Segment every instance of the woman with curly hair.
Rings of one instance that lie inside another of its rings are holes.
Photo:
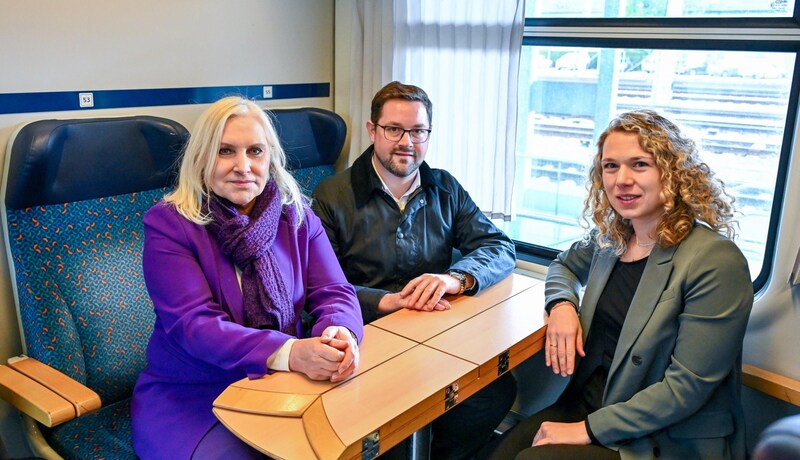
[[[746,260],[733,241],[733,208],[721,182],[699,158],[696,146],[673,123],[649,109],[620,114],[598,139],[598,149],[590,169],[584,219],[596,227],[582,240],[557,256],[548,270],[545,289],[548,324],[545,348],[546,366],[571,380],[556,403],[524,421],[505,434],[490,450],[490,458],[516,459],[561,458],[745,458],[744,421],[739,399],[742,342],[753,301],[752,285]],[[582,287],[586,288],[581,302],[578,297]]]

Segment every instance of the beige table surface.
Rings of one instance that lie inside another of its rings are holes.
[[[428,312],[423,312],[412,310],[402,310],[369,323],[374,326],[421,343],[461,323],[509,298],[514,296],[535,285],[542,281],[521,275],[513,273],[509,276],[475,296],[457,296],[449,300],[452,306],[451,310]],[[539,303],[543,303],[543,296]]]
[[[310,402],[302,412],[271,415],[221,408],[215,404],[214,412],[227,428],[250,444],[273,457],[291,459],[313,459],[360,458],[362,439],[377,431],[381,434],[381,451],[385,451],[390,441],[394,445],[444,412],[445,389],[454,381],[465,387],[477,379],[479,370],[476,365],[431,348],[417,345],[387,361],[390,365],[377,366],[335,386]],[[314,454],[309,456],[308,446]]]
[[[544,297],[544,283],[540,282],[525,291],[523,295],[516,295],[445,331],[424,342],[425,346],[437,349],[477,365],[480,369],[481,388],[498,377],[498,368],[501,355],[505,354],[508,369],[513,368],[543,348],[546,328],[542,305]]]
[[[545,331],[542,312],[543,284],[531,278],[514,274],[474,297],[463,296],[452,299],[453,309],[442,312],[416,312],[404,310],[380,319],[365,327],[365,335],[360,348],[362,361],[355,375],[342,383],[315,382],[298,373],[277,373],[254,380],[244,379],[229,386],[214,403],[214,413],[231,431],[251,445],[275,458],[292,459],[322,459],[361,458],[364,439],[379,438],[381,454],[446,411],[445,402],[449,389],[458,388],[458,401],[463,400],[498,377],[499,356],[505,353],[509,369],[541,349]]]
[[[320,395],[344,382],[332,383],[328,381],[314,381],[299,373],[293,372],[277,372],[258,379],[243,379],[230,385],[214,402],[214,406],[220,408],[261,414],[299,417]],[[352,379],[370,370],[384,362],[414,347],[417,343],[378,328],[367,325],[364,330],[364,336],[360,348],[360,363]]]

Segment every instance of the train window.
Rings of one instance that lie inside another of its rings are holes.
[[[526,17],[547,17],[552,18],[565,17],[622,18],[645,17],[786,17],[791,17],[795,2],[791,0],[670,0],[546,0],[528,0],[526,4]]]
[[[680,124],[697,143],[702,156],[735,198],[739,225],[737,243],[748,259],[754,282],[764,284],[769,266],[795,121],[797,82],[793,84],[800,41],[800,31],[795,24],[792,39],[752,40],[757,33],[741,27],[734,41],[719,40],[726,33],[724,19],[715,33],[711,19],[702,31],[669,29],[668,19],[650,31],[637,22],[638,33],[625,32],[624,18],[617,24],[593,29],[584,23],[569,29],[561,20],[552,30],[542,23],[526,28],[519,75],[517,135],[512,219],[495,222],[517,241],[520,257],[543,263],[583,235],[582,214],[588,163],[596,149],[595,141],[613,115],[636,108],[654,108]],[[704,1],[661,2],[653,0],[651,4],[671,3],[731,6],[726,2]],[[603,1],[585,2],[587,12],[596,10]],[[742,7],[753,7],[761,2],[735,2]]]

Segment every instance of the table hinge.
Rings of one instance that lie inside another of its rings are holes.
[[[499,355],[498,360],[498,375],[501,375],[509,369],[509,350],[506,350]]]
[[[380,437],[379,430],[376,430],[362,439],[362,460],[373,460],[378,456],[380,448]]]
[[[446,388],[445,399],[445,410],[447,410],[454,406],[458,403],[458,382],[454,382]]]

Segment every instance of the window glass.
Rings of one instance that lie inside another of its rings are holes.
[[[791,17],[794,7],[794,0],[527,0],[525,17],[548,18],[571,18],[590,17],[613,18],[667,17],[683,18],[699,17]]]
[[[524,46],[521,65],[514,201],[514,218],[508,222],[497,222],[513,239],[559,250],[566,248],[584,233],[579,220],[582,213],[588,164],[596,150],[595,141],[613,115],[637,108],[655,109],[679,125],[697,143],[703,159],[726,185],[726,189],[734,198],[740,227],[736,241],[748,259],[753,279],[760,273],[763,262],[788,107],[795,53],[658,49]]]

